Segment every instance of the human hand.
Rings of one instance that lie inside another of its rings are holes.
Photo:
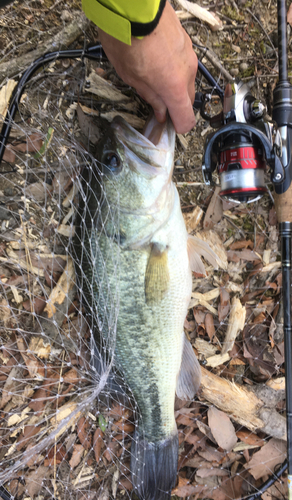
[[[172,120],[177,133],[187,133],[195,124],[195,118],[192,106],[195,96],[195,80],[198,64],[197,57],[192,48],[192,42],[180,23],[171,5],[167,1],[158,25],[153,32],[142,39],[132,38],[132,46],[127,45],[99,29],[100,39],[107,56],[124,82],[135,88],[140,96],[146,100],[153,108],[156,118],[161,123],[165,121],[167,109]]]

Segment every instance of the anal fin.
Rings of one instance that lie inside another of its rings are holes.
[[[149,305],[154,304],[161,301],[164,297],[167,291],[169,282],[169,278],[168,259],[167,249],[163,249],[157,244],[153,242],[150,254],[146,269],[145,280],[145,291],[146,303]]]
[[[201,379],[201,369],[198,361],[196,357],[193,349],[190,343],[183,332],[184,338],[184,342],[182,358],[181,366],[180,371],[178,377],[176,391],[177,396],[181,399],[192,399],[198,390],[200,385]]]

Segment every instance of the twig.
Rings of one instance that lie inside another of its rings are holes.
[[[46,53],[66,48],[74,42],[84,31],[87,27],[89,23],[85,16],[79,13],[77,18],[76,18],[62,30],[57,33],[54,37],[40,45],[37,49],[27,53],[1,64],[0,65],[0,80],[17,75],[26,68],[39,57]]]
[[[201,42],[197,36],[191,36],[192,39],[194,43],[198,46],[203,49],[203,53],[206,58],[211,62],[214,67],[218,69],[223,76],[228,80],[226,81],[233,81],[233,78],[229,72],[223,67],[218,58],[216,54],[208,47],[203,46],[202,42]]]

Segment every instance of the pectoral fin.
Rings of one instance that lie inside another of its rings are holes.
[[[145,280],[145,291],[146,303],[149,305],[159,302],[163,299],[168,288],[169,280],[168,258],[167,249],[161,249],[155,242],[152,246],[149,258],[146,269]]]
[[[182,359],[180,371],[178,377],[176,391],[177,396],[181,399],[192,399],[198,390],[200,385],[201,379],[201,369],[198,361],[196,357],[193,349],[190,343],[183,332],[184,342]]]

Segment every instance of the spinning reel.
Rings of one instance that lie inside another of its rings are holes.
[[[265,119],[266,111],[266,106],[252,95],[248,85],[240,81],[227,84],[223,99],[223,109],[220,114],[210,117],[205,110],[207,104],[210,100],[210,96],[206,95],[201,97],[201,114],[216,131],[208,135],[206,139],[202,168],[204,180],[207,185],[213,183],[212,175],[216,169],[220,178],[221,188],[220,195],[230,200],[238,202],[252,202],[260,198],[267,190],[265,183],[265,174],[269,166],[271,180],[275,186],[280,186],[286,177],[286,167],[290,156],[287,150],[287,141],[284,136],[287,135],[287,126],[285,134],[276,123]]]

